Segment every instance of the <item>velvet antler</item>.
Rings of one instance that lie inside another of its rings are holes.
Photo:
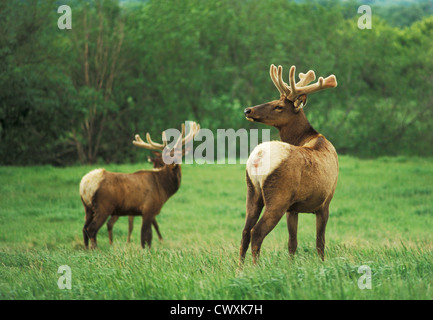
[[[133,143],[136,146],[147,149],[152,150],[162,151],[167,145],[167,141],[165,132],[163,132],[162,135],[163,144],[153,142],[150,137],[149,133],[146,134],[147,143],[143,141],[139,135],[137,134]],[[190,141],[196,135],[200,129],[200,125],[195,122],[191,122],[189,134],[185,136],[185,126],[186,125],[182,124],[182,130],[181,134],[175,144],[175,148],[180,147],[184,145]]]
[[[310,70],[306,74],[300,73],[299,75],[300,81],[295,84],[295,70],[296,70],[295,66],[290,67],[289,78],[290,86],[282,80],[282,66],[278,66],[278,68],[272,64],[270,68],[270,75],[272,80],[274,84],[280,92],[281,97],[286,97],[289,101],[294,101],[300,96],[304,94],[308,94],[322,90],[327,88],[336,87],[337,83],[335,75],[331,75],[326,78],[320,77],[316,83],[309,85],[307,85],[311,82],[315,80],[315,75],[314,71]]]

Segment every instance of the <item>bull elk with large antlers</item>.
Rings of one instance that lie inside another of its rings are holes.
[[[163,131],[163,144],[153,142],[147,132],[147,143],[142,140],[139,135],[135,135],[134,145],[145,149],[162,151],[163,157],[176,159],[170,164],[165,164],[161,169],[143,170],[130,174],[109,172],[104,169],[97,169],[90,172],[83,177],[80,184],[80,191],[81,199],[85,209],[85,223],[83,229],[84,244],[87,249],[90,238],[92,249],[97,247],[96,236],[98,231],[105,222],[109,216],[142,216],[141,243],[143,249],[147,245],[151,248],[152,234],[151,226],[165,202],[178,190],[181,182],[181,158],[184,153],[182,146],[191,141],[201,128],[198,124],[192,121],[189,133],[185,136],[185,128],[182,123],[182,133],[176,142],[173,149],[167,148],[167,140]]]
[[[247,162],[246,174],[247,188],[246,221],[242,236],[240,251],[240,264],[244,259],[251,240],[253,262],[255,263],[259,257],[262,243],[267,234],[275,227],[286,212],[289,236],[288,249],[290,254],[294,254],[297,248],[298,213],[314,213],[316,217],[316,247],[319,255],[324,261],[325,237],[325,231],[329,213],[329,205],[333,197],[337,183],[338,171],[338,158],[334,146],[321,134],[316,131],[309,123],[303,111],[307,101],[307,95],[327,88],[336,87],[337,83],[334,74],[324,79],[320,77],[317,83],[309,85],[315,78],[315,73],[311,70],[305,74],[299,73],[300,81],[295,82],[295,66],[291,67],[289,75],[289,85],[282,80],[282,68],[271,65],[270,72],[271,79],[280,93],[280,99],[245,109],[244,114],[248,120],[270,125],[278,129],[281,141],[273,141],[260,144],[252,152]],[[258,219],[264,206],[264,212],[260,220]]]

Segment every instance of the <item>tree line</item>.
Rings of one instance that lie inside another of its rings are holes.
[[[339,153],[363,157],[403,155],[433,156],[433,128],[433,15],[421,16],[406,26],[397,25],[376,14],[373,7],[372,29],[358,29],[358,3],[273,0],[211,0],[120,2],[115,0],[67,1],[72,10],[72,30],[62,30],[57,27],[59,1],[33,0],[26,1],[13,0],[0,3],[0,165],[63,164],[143,161],[146,155],[136,150],[131,143],[135,134],[149,132],[155,138],[166,128],[178,128],[186,120],[192,120],[213,131],[219,128],[265,128],[261,125],[248,122],[243,117],[243,108],[278,98],[278,94],[269,77],[269,64],[283,65],[287,74],[290,65],[296,65],[298,72],[315,71],[317,76],[337,75],[338,88],[311,95],[305,110],[312,125],[334,143]],[[271,138],[278,138],[275,130]]]

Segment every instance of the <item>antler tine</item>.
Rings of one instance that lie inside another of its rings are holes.
[[[134,145],[143,148],[147,149],[152,150],[162,151],[165,147],[167,144],[167,140],[164,132],[163,131],[162,136],[163,143],[161,144],[153,142],[151,138],[149,133],[146,133],[146,137],[147,143],[143,141],[139,135],[135,135],[135,139],[133,142]]]
[[[337,85],[336,77],[333,75],[331,75],[326,78],[320,77],[317,83],[307,85],[311,82],[315,80],[316,76],[313,70],[309,70],[306,74],[302,73],[299,74],[300,81],[295,82],[295,74],[296,68],[295,66],[291,66],[289,74],[289,80],[290,86],[282,80],[282,67],[278,65],[278,69],[272,64],[270,68],[270,75],[272,80],[274,84],[280,92],[281,97],[285,96],[288,100],[295,101],[299,96],[303,94],[307,94],[319,91],[327,88],[336,87]]]
[[[297,92],[296,84],[295,79],[295,74],[296,68],[295,66],[291,66],[289,74],[290,89],[290,93],[286,97],[290,100],[296,96]]]
[[[200,125],[195,122],[192,122],[190,127],[190,131],[187,136],[183,139],[183,145],[184,145],[193,139],[196,134],[197,134],[200,129]]]
[[[200,125],[194,122],[193,122],[191,126],[190,131],[187,137],[185,137],[185,141],[184,143],[185,147],[183,150],[182,154],[184,155],[189,152],[190,152],[192,148],[190,148],[192,147],[187,145],[198,133],[200,130]]]
[[[165,140],[164,139],[165,134],[164,131],[162,135],[163,139],[163,144],[156,143],[151,140],[150,135],[148,132],[146,135],[146,139],[149,144],[156,148],[160,149],[160,150],[164,149],[167,144],[167,141]]]
[[[135,146],[151,150],[156,150],[160,151],[164,149],[165,146],[158,144],[156,144],[152,142],[152,144],[144,142],[138,134],[136,136],[135,134],[135,139],[133,142],[133,143]],[[146,134],[148,142],[150,138],[149,133]]]
[[[162,151],[166,147],[168,142],[166,138],[165,130],[162,134],[162,138],[163,142],[162,144],[154,142],[151,138],[149,133],[146,134],[147,143],[143,141],[139,135],[137,134],[133,143],[136,146],[147,149],[152,150]],[[182,124],[182,131],[180,136],[175,144],[175,148],[184,145],[188,142],[197,134],[201,127],[196,123],[192,121],[188,135],[185,135],[185,126],[186,125]]]
[[[309,84],[311,82],[315,80],[316,78],[315,74],[313,70],[309,70],[306,74],[302,73],[299,73],[299,75],[300,81],[296,83],[297,88],[298,87],[302,87]]]
[[[197,135],[200,130],[200,125],[196,123],[193,124],[195,124],[195,128],[194,133],[192,136],[193,139],[196,135]]]
[[[135,136],[135,140],[133,142],[134,145],[141,144],[145,144],[144,142],[138,134],[136,135]]]
[[[162,140],[165,145],[167,145],[167,142],[166,133],[164,130],[162,133]]]
[[[186,138],[186,132],[185,125],[186,124],[182,123],[181,128],[181,137],[183,137],[182,142],[182,144],[183,146]]]
[[[336,87],[337,83],[335,75],[331,75],[326,78],[320,77],[319,76],[318,82],[315,83],[307,86],[302,87],[297,90],[297,96],[301,95],[302,94],[307,94],[319,91],[328,88]]]
[[[191,122],[190,129],[188,135],[185,135],[185,126],[186,125],[182,124],[182,133],[177,142],[176,143],[174,148],[180,147],[191,141],[196,134],[197,134],[200,129],[200,126],[195,122]]]
[[[190,137],[190,138],[187,139],[187,141],[189,141],[195,137],[198,133],[200,130],[200,125],[194,122],[194,130]]]
[[[271,79],[273,82],[275,86],[278,90],[279,91],[281,96],[285,96],[286,94],[284,90],[280,87],[277,76],[277,69],[275,65],[273,63],[270,68],[270,75]]]
[[[181,134],[176,142],[174,146],[174,150],[175,149],[179,147],[179,145],[183,145],[184,138],[185,134],[185,126],[182,122],[181,129]]]
[[[290,93],[290,88],[289,91],[287,90],[288,88],[287,84],[282,80],[282,67],[280,64],[278,67],[277,75],[277,79],[279,86],[283,92],[283,95],[286,96]]]

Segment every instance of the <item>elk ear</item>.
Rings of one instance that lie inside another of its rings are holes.
[[[297,112],[301,109],[306,106],[307,102],[307,95],[303,94],[299,96],[294,102],[295,111]]]

